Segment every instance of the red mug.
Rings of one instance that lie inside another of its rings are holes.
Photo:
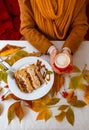
[[[54,64],[55,68],[56,68],[61,72],[68,71],[66,72],[71,72],[73,68],[72,64],[71,66],[70,63],[70,58],[67,54],[63,53],[61,53],[56,56]]]

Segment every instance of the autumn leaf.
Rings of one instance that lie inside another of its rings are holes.
[[[17,102],[16,106],[15,107],[15,113],[19,119],[21,121],[24,115],[23,108],[22,110],[21,102]]]
[[[60,74],[55,73],[54,83],[52,88],[50,92],[51,95],[54,96],[54,94],[59,92],[65,81],[65,80],[63,75],[58,75]]]
[[[83,78],[87,81],[85,82],[89,83],[89,70],[83,70]]]
[[[77,76],[74,76],[70,79],[69,88],[73,89],[77,89],[80,88],[81,85],[83,80],[83,75],[81,74]]]
[[[60,100],[59,98],[54,98],[50,99],[50,101],[46,104],[49,105],[53,105],[57,104]]]
[[[74,114],[73,110],[69,107],[69,108],[66,113],[66,118],[68,122],[72,125],[74,125]]]
[[[13,65],[16,61],[24,57],[28,56],[29,53],[23,50],[21,50],[17,52],[11,56],[8,56],[5,60],[9,65]]]
[[[7,114],[8,120],[8,124],[10,124],[10,122],[14,119],[15,113],[15,109],[17,102],[13,103],[8,109],[8,116]]]
[[[62,112],[60,113],[59,114],[55,116],[56,120],[61,122],[61,120],[62,122],[66,114],[64,111],[60,111]]]
[[[33,110],[36,112],[38,112],[48,107],[42,102],[38,101],[33,101],[32,105],[31,109],[32,107],[32,111]]]
[[[30,108],[32,108],[32,101],[28,100],[24,100],[24,102],[25,102],[29,105],[26,105]]]
[[[3,99],[6,100],[12,99],[17,100],[21,100],[21,99],[17,97],[13,94],[9,94]]]
[[[19,50],[25,48],[23,47],[12,45],[7,44],[7,45],[3,47],[0,51],[0,56],[6,56],[11,54]]]
[[[87,88],[84,94],[84,98],[87,104],[89,104],[89,88]],[[89,86],[88,85],[88,87],[89,87]]]
[[[83,107],[87,104],[85,102],[81,100],[77,100],[77,98],[73,98],[70,103],[72,106],[79,108]]]
[[[81,70],[75,65],[73,65],[73,72],[81,72]]]
[[[1,115],[3,111],[3,107],[1,103],[0,104],[0,115]]]
[[[59,105],[61,106],[57,109],[60,110],[64,110],[68,108],[68,105]]]
[[[68,93],[67,98],[66,96],[67,102],[70,102],[72,99],[74,95],[74,90],[70,90]]]
[[[22,108],[20,103],[22,102],[16,102],[12,104],[8,109],[8,116],[7,114],[8,120],[9,125],[10,123],[10,122],[14,119],[15,115],[16,114],[20,121],[21,121],[24,115]]]
[[[49,110],[51,109],[46,108],[42,110],[38,113],[36,120],[43,120],[47,121],[52,115],[51,111]]]
[[[0,70],[0,80],[5,81],[3,82],[7,83],[7,75],[6,70]]]

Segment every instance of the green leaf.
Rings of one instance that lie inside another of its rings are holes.
[[[63,110],[62,112],[55,116],[56,120],[61,122],[61,120],[62,122],[66,114]]]
[[[77,89],[81,86],[83,79],[83,75],[82,74],[77,76],[72,77],[69,84],[69,88],[76,89]]]
[[[70,108],[69,108],[66,113],[66,118],[68,122],[72,125],[74,125],[74,113],[72,109]]]
[[[57,109],[60,110],[64,110],[68,108],[68,105],[62,105]]]
[[[45,73],[48,74],[52,74],[53,72],[49,70]]]

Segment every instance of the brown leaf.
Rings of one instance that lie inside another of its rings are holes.
[[[73,65],[73,72],[81,72],[81,70],[75,65]]]
[[[66,118],[68,122],[72,125],[74,125],[74,113],[72,109],[70,108],[69,108],[66,113]]]
[[[62,75],[58,75],[60,74],[55,73],[55,75],[53,87],[50,92],[51,95],[54,96],[54,94],[59,92],[61,87],[62,87],[65,81],[64,76]]]
[[[16,106],[15,107],[15,113],[19,119],[21,121],[24,115],[23,108],[22,110],[21,102],[17,102]]]
[[[59,114],[55,116],[56,120],[61,122],[61,120],[62,122],[66,114],[64,111],[60,111],[62,112],[60,113]]]
[[[57,104],[60,100],[59,98],[54,98],[50,99],[50,101],[46,104],[49,105],[53,105]]]
[[[3,99],[6,100],[12,99],[17,100],[21,100],[21,99],[17,97],[13,94],[9,94]]]
[[[79,108],[83,107],[87,104],[85,102],[81,100],[77,100],[77,98],[73,98],[70,103],[72,106]]]
[[[62,105],[57,109],[60,110],[64,110],[68,108],[68,105]]]
[[[3,107],[1,103],[0,104],[0,115],[1,115],[3,111]]]
[[[25,100],[23,101],[27,103],[29,108],[32,108],[32,101],[28,100],[30,101]]]
[[[0,51],[0,56],[6,56],[11,54],[23,48],[25,47],[23,47],[12,45],[7,44],[7,45],[3,47]]]
[[[49,110],[51,109],[46,108],[42,110],[38,113],[36,120],[43,120],[47,121],[52,115],[51,111]]]

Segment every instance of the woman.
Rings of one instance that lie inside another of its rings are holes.
[[[87,19],[85,12],[86,9],[85,0],[18,0],[19,2],[21,14],[21,33],[24,37],[27,40],[36,48],[43,53],[49,53],[50,55],[50,61],[54,71],[60,74],[61,72],[55,68],[54,63],[55,57],[58,53],[62,52],[67,54],[70,58],[72,63],[72,61],[71,54],[75,54],[74,53],[78,48],[82,41],[83,40],[88,28]],[[65,40],[65,41],[61,51],[60,49],[60,52],[58,52],[57,48],[51,44],[50,40]]]

